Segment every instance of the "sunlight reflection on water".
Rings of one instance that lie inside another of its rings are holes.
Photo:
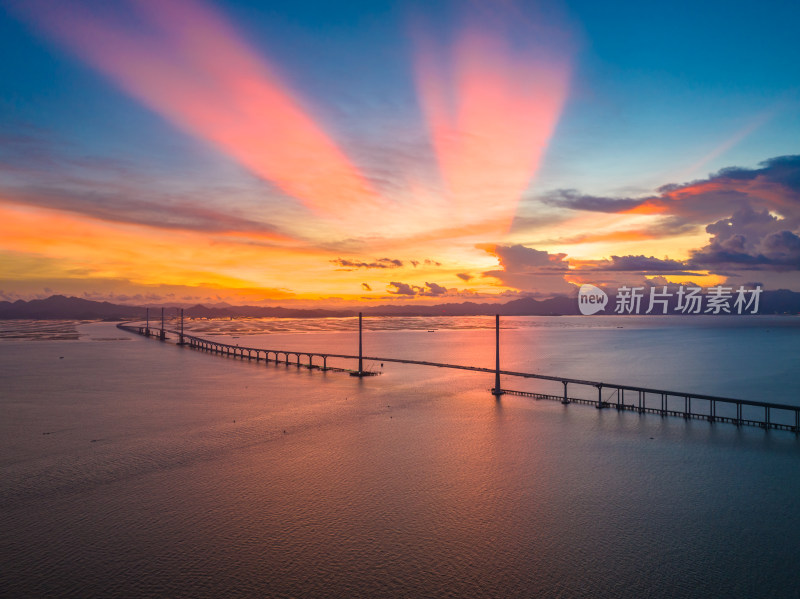
[[[373,379],[223,358],[131,335],[128,342],[92,340],[124,336],[110,324],[97,323],[80,326],[81,341],[2,341],[0,352],[3,417],[0,421],[0,580],[7,596],[378,597],[416,596],[671,597],[792,597],[800,579],[793,557],[800,551],[800,514],[797,510],[799,441],[791,434],[507,397],[497,402],[487,393],[488,375],[391,364]],[[685,328],[644,323],[624,329],[579,325],[520,326],[503,330],[503,357],[508,366],[731,390],[798,384],[791,351],[798,329],[765,326]],[[428,332],[429,321],[400,331],[370,329],[365,346],[375,354],[412,355],[481,365],[493,362],[493,333],[480,326]],[[356,346],[352,329],[295,334],[257,332],[247,337],[246,344],[294,344],[305,349]]]

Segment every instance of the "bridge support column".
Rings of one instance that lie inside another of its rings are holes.
[[[607,407],[602,398],[602,385],[597,384],[598,394],[598,401],[596,407],[598,409],[602,409],[606,407]]]
[[[359,347],[358,362],[358,369],[356,373],[351,372],[351,376],[363,376],[363,356],[362,349],[363,351],[362,336],[362,320],[363,316],[361,312],[359,312],[358,317],[359,318],[358,325],[359,325],[358,332]]]
[[[362,322],[363,314],[359,311],[359,343],[358,366],[358,370],[354,372],[350,372],[350,375],[360,377],[371,376],[377,373],[371,372],[365,372],[363,369],[363,360],[362,327]]]
[[[184,337],[184,310],[182,307],[180,310],[180,328],[179,341],[178,345],[186,345]]]
[[[570,403],[568,396],[567,387],[568,389],[568,382],[566,381],[562,381],[564,389],[563,395],[562,404],[566,405]]]
[[[499,314],[496,314],[495,324],[496,324],[495,330],[496,344],[496,354],[495,383],[492,393],[498,400],[503,393],[500,381],[500,350],[499,346],[500,340],[500,318]]]

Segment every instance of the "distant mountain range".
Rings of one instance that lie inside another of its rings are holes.
[[[286,318],[354,317],[360,311],[369,316],[461,316],[498,314],[508,316],[539,315],[570,315],[579,314],[576,297],[557,296],[549,299],[539,300],[528,297],[518,298],[505,303],[485,303],[469,302],[432,305],[385,305],[341,310],[319,309],[298,309],[279,307],[233,306],[207,307],[200,304],[184,309],[185,316],[191,318],[281,317]],[[41,300],[0,302],[0,319],[140,320],[145,318],[146,307],[114,304],[58,295]],[[800,313],[800,292],[785,290],[763,291],[760,300],[759,314]],[[160,306],[151,308],[150,317],[154,322],[160,317]],[[610,296],[607,310],[599,314],[613,314],[614,297]],[[166,306],[169,317],[175,315],[175,307]]]

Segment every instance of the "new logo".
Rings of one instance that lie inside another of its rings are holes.
[[[582,315],[591,315],[604,310],[608,302],[608,296],[602,289],[590,284],[583,284],[579,290],[578,299],[578,306]]]

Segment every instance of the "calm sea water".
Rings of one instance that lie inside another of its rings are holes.
[[[800,597],[800,440],[793,434],[505,396],[498,402],[486,391],[494,383],[490,375],[388,363],[371,365],[383,375],[366,379],[220,357],[127,334],[106,323],[16,323],[0,324],[0,597]],[[503,318],[503,368],[800,405],[799,318],[785,317],[693,318],[623,317]],[[365,354],[484,366],[494,365],[493,318],[365,320]],[[193,333],[236,344],[277,349],[357,352],[355,319],[203,321],[190,323]],[[541,383],[506,380],[504,387],[548,391]]]

